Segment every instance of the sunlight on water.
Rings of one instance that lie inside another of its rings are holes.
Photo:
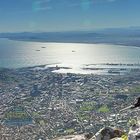
[[[78,71],[86,65],[97,64],[104,64],[108,63],[117,64],[123,63],[121,64],[138,64],[140,61],[140,48],[134,47],[112,45],[98,44],[89,44],[67,43],[44,43],[32,42],[16,41],[12,41],[5,39],[1,39],[0,42],[0,67],[3,67],[14,68],[32,66],[48,64],[57,64],[60,66],[67,67],[71,67],[72,69],[73,70]]]

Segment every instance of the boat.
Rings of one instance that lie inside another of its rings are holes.
[[[115,74],[120,74],[120,71],[116,70],[108,70],[108,73]]]

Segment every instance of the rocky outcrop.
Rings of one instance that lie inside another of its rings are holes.
[[[102,129],[94,135],[91,133],[89,133],[81,135],[73,135],[57,138],[53,140],[110,140],[116,137],[121,137],[124,133],[123,131],[116,129],[114,129],[110,127],[107,127]]]
[[[86,140],[85,135],[70,135],[68,136],[60,137],[53,140]]]
[[[124,133],[123,131],[118,129],[114,129],[110,127],[103,128],[94,135],[91,133],[79,135],[71,135],[58,138],[54,139],[55,140],[140,140],[140,126],[137,122],[137,124],[132,124],[134,125],[130,127],[130,130],[128,134]]]

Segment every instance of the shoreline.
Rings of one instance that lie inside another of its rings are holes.
[[[12,70],[20,71],[24,70],[39,71],[47,71],[53,73],[58,73],[65,74],[69,73],[73,74],[91,75],[91,74],[96,75],[124,75],[133,73],[140,73],[140,64],[133,64],[111,63],[92,64],[86,64],[82,67],[80,67],[77,69],[71,67],[65,66],[61,66],[61,64],[55,63],[51,63],[53,64],[48,64],[33,66],[24,67],[16,68],[8,68],[0,67],[0,71],[7,70],[11,71]]]
[[[123,43],[124,42],[120,43],[122,42],[115,43],[117,42],[113,42],[103,41],[104,42],[100,41],[81,41],[83,40],[77,41],[68,41],[64,40],[66,41],[62,40],[64,41],[59,40],[55,41],[56,40],[44,40],[30,39],[19,39],[7,37],[0,37],[0,39],[7,39],[13,41],[18,41],[31,42],[38,43],[36,42],[41,43],[69,43],[84,44],[92,44],[90,45],[95,44],[99,44],[110,45],[114,45],[128,47],[135,47],[140,48],[140,44],[138,44],[138,45],[132,42],[130,45],[129,41],[127,44],[127,42]]]
[[[60,68],[58,67],[47,67],[44,69],[46,65],[40,65],[40,67],[35,66],[33,67],[29,67],[6,71],[6,70],[0,71],[0,83],[2,87],[1,98],[1,105],[2,111],[4,115],[1,120],[2,120],[2,124],[3,130],[16,129],[18,124],[23,125],[22,129],[28,132],[28,125],[32,131],[40,132],[41,124],[38,128],[38,119],[40,119],[43,125],[44,130],[49,138],[49,139],[53,139],[57,136],[50,132],[51,127],[47,126],[53,126],[53,130],[59,135],[66,135],[72,130],[78,134],[84,133],[90,130],[95,134],[106,124],[108,126],[116,122],[116,116],[114,119],[114,113],[121,117],[122,114],[118,114],[119,110],[123,107],[127,107],[139,94],[140,76],[140,71],[129,74],[123,75],[96,75],[92,74],[88,75],[78,74],[72,73],[74,74],[64,74],[54,73],[53,70]],[[116,125],[124,130],[128,131],[127,123],[132,115],[135,117],[136,113],[131,114],[128,112],[127,114],[123,114],[123,119],[125,121],[121,126],[120,122],[122,119],[119,119]],[[27,124],[21,124],[21,121],[26,121],[26,118],[22,118],[21,114],[26,114],[27,111],[32,119],[37,121],[30,122]],[[19,121],[15,124],[14,120],[14,116],[10,117],[6,115],[8,114],[9,116],[12,111],[19,117]],[[17,107],[23,107],[26,111],[24,113],[24,109],[21,112],[12,110]],[[77,125],[73,126],[71,130],[68,127],[70,120]],[[57,126],[57,122],[63,124],[64,124],[63,131]],[[12,124],[5,125],[5,120],[9,121],[13,121]],[[83,129],[78,127],[82,124],[83,128],[90,128],[88,129]],[[69,67],[60,67],[68,70],[69,70]],[[86,117],[93,113],[93,117]],[[30,136],[34,136],[34,133],[30,133]],[[12,132],[7,134],[12,135]],[[23,133],[20,133],[21,138]],[[106,118],[110,118],[107,121]],[[3,105],[7,105],[6,107]]]

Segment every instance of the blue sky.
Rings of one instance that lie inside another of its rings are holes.
[[[62,31],[85,30],[91,30],[101,28],[123,27],[136,26],[140,26],[140,0],[0,0],[0,32],[9,32],[32,31]]]

